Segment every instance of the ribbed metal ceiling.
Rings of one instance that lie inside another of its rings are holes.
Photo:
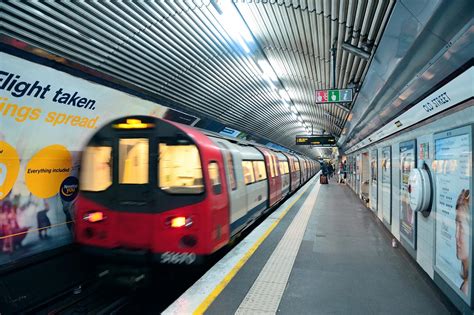
[[[5,1],[2,4],[2,33],[109,75],[155,94],[169,99],[195,112],[200,112],[236,129],[252,133],[293,149],[296,134],[305,134],[311,127],[339,136],[350,112],[341,105],[315,105],[315,89],[332,88],[331,47],[336,44],[336,89],[360,85],[368,68],[368,62],[342,49],[342,43],[346,42],[364,49],[373,55],[393,4],[393,0],[280,1],[245,1],[235,3],[200,1]],[[314,156],[309,148],[305,152]]]

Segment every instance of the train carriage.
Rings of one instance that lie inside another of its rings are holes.
[[[85,251],[102,256],[118,256],[147,261],[156,260],[162,263],[195,263],[199,257],[211,254],[228,243],[230,239],[303,183],[302,178],[310,178],[302,173],[307,169],[297,155],[284,154],[256,145],[240,141],[233,141],[173,122],[146,116],[134,116],[116,120],[106,125],[93,136],[84,150],[81,174],[81,188],[77,203],[75,237]]]

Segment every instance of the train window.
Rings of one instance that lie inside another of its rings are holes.
[[[226,158],[228,170],[230,185],[230,186],[232,190],[236,190],[237,189],[237,185],[235,173],[234,163],[232,155],[229,151],[225,150],[223,150],[225,158]]]
[[[295,159],[294,163],[296,171],[299,171],[300,169],[300,165],[298,161],[296,160]]]
[[[274,163],[272,157],[273,156],[269,156],[268,160],[269,162],[270,177],[274,178],[273,177],[275,176],[274,169],[274,165],[273,165]]]
[[[275,176],[278,176],[279,174],[278,170],[279,166],[279,160],[273,155],[272,154],[272,158],[274,162],[273,164],[274,166],[274,170]]]
[[[244,177],[245,184],[250,184],[254,182],[255,182],[254,169],[253,171],[252,161],[242,161],[242,166]]]
[[[280,171],[281,174],[287,174],[289,173],[289,169],[288,162],[284,161],[279,161]]]
[[[255,178],[257,182],[258,181],[263,180],[267,178],[264,161],[252,161],[255,174]]]
[[[81,189],[85,191],[102,191],[108,188],[112,183],[112,148],[108,146],[90,146],[85,149],[83,153],[83,157],[81,169]]]
[[[144,138],[128,138],[124,139],[119,139],[119,184],[144,184],[148,183],[148,174],[149,166],[148,162],[149,154],[149,146],[148,139]]]
[[[218,164],[215,162],[211,162],[208,166],[210,181],[214,194],[220,194],[222,191],[222,187],[220,178],[219,173]]]
[[[198,149],[195,145],[188,145],[161,143],[159,145],[159,187],[166,192],[176,194],[196,194],[204,192],[204,188],[201,162]]]

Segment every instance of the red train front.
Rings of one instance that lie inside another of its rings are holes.
[[[195,129],[171,122],[144,116],[137,116],[117,120],[105,126],[93,136],[84,150],[81,173],[81,190],[76,209],[76,239],[86,251],[95,252],[103,256],[126,256],[166,263],[189,264],[196,262],[199,257],[214,252],[229,242],[229,204],[226,181],[221,179],[224,175],[222,155],[218,148],[207,136]]]

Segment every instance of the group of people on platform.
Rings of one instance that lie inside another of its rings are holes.
[[[344,162],[340,161],[338,169],[336,173],[336,168],[334,164],[331,162],[320,161],[321,171],[321,172],[323,176],[327,176],[328,179],[330,179],[337,174],[338,178],[337,179],[338,183],[345,183],[347,178],[347,174],[348,170],[346,160],[342,161]]]

